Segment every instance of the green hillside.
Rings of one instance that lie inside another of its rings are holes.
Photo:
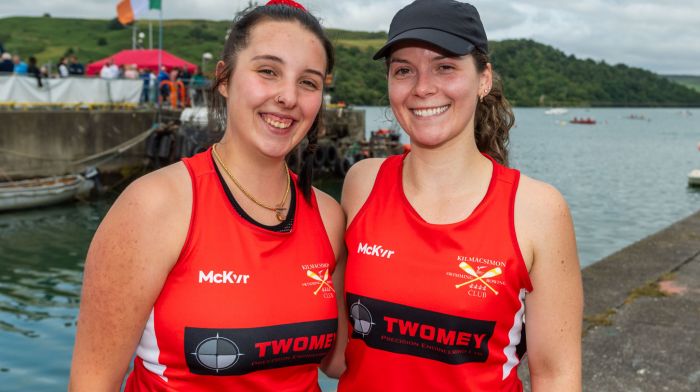
[[[700,106],[700,93],[687,86],[699,88],[698,79],[671,80],[641,69],[580,59],[549,46],[529,40],[507,40],[490,43],[494,68],[502,75],[507,95],[514,104],[520,106]],[[13,17],[0,19],[0,41],[7,51],[26,57],[33,55],[43,64],[49,62],[55,64],[61,56],[73,52],[86,64],[131,46],[132,29],[124,27],[114,20],[67,19],[44,17]],[[371,61],[371,55],[386,39],[386,32],[365,32],[328,29],[328,34],[336,45],[337,55],[334,90],[334,99],[360,105],[383,105],[387,103],[385,69],[383,62]],[[164,48],[169,51],[196,64],[201,64],[202,54],[208,52],[218,56],[230,21],[186,20],[166,20],[164,24]],[[140,31],[148,34],[148,21],[138,21],[137,26]],[[154,46],[157,46],[157,21],[153,21]],[[206,70],[211,71],[213,64],[209,64]],[[148,46],[147,36],[143,45]]]
[[[663,76],[672,81],[690,88],[700,92],[700,76],[684,75],[665,75]]]

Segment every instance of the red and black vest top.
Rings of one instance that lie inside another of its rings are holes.
[[[330,277],[335,267],[335,257],[321,218],[315,196],[309,204],[295,185],[296,203],[291,231],[277,232],[263,228],[245,219],[234,209],[213,163],[211,149],[184,161],[192,180],[193,204],[190,226],[185,244],[156,301],[138,347],[133,370],[127,381],[126,391],[215,391],[232,390],[281,391],[319,391],[317,365],[334,343],[337,327],[337,308],[334,288]]]
[[[522,337],[525,294],[533,289],[516,239],[513,219],[514,203],[520,172],[505,167],[492,160],[493,173],[486,195],[467,219],[453,224],[432,224],[425,221],[413,208],[403,193],[402,178],[403,156],[388,157],[380,168],[370,195],[349,226],[346,235],[348,257],[345,278],[345,292],[350,321],[348,346],[346,352],[347,370],[340,379],[339,391],[522,391],[522,385],[517,375],[519,356],[517,349]]]

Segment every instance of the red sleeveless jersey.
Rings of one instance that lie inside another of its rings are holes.
[[[295,213],[291,232],[275,232],[255,225],[238,214],[227,197],[209,150],[184,161],[192,179],[193,201],[191,221],[185,244],[155,303],[137,350],[133,371],[127,381],[126,391],[221,391],[225,390],[286,391],[319,391],[317,365],[334,343],[337,327],[337,308],[334,289],[330,277],[335,267],[335,258],[314,197],[309,204],[297,188]]]
[[[420,217],[405,197],[402,185],[403,155],[390,157],[382,164],[369,197],[348,228],[346,235],[348,254],[345,282],[345,291],[350,320],[348,346],[346,352],[347,370],[340,379],[338,391],[522,391],[522,385],[517,375],[518,356],[515,349],[521,340],[525,294],[532,290],[528,273],[516,240],[513,220],[514,200],[520,174],[493,161],[493,174],[485,197],[467,219],[453,224],[430,224]]]

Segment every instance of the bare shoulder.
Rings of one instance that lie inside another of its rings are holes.
[[[344,181],[341,199],[342,207],[346,214],[348,223],[352,220],[361,207],[367,199],[373,187],[377,175],[381,166],[385,160],[384,158],[369,158],[361,161],[353,165],[348,172]]]
[[[176,163],[165,168],[152,172],[134,181],[126,188],[115,202],[100,226],[95,239],[104,238],[105,234],[116,240],[135,236],[143,238],[148,232],[152,233],[144,237],[151,237],[157,233],[159,240],[164,245],[172,246],[178,242],[184,242],[190,219],[192,202],[192,187],[188,172],[183,163]],[[155,248],[160,246],[152,244]]]
[[[514,224],[519,245],[528,270],[532,267],[538,249],[545,247],[557,238],[564,236],[569,238],[569,231],[573,235],[572,221],[568,206],[563,196],[554,186],[521,174],[520,181],[515,200],[514,217]]]
[[[516,210],[519,206],[524,208],[526,213],[535,215],[544,215],[543,218],[551,218],[555,215],[559,215],[564,210],[568,210],[567,204],[562,194],[554,186],[539,180],[534,179],[524,175],[521,175],[519,186],[516,198]]]
[[[184,204],[191,204],[192,196],[192,187],[188,172],[183,163],[179,162],[148,174],[132,182],[122,193],[115,203],[113,208],[132,207],[125,210],[131,215],[147,214],[141,218],[147,219],[159,214],[176,215],[183,210]],[[140,218],[136,215],[135,220]]]
[[[318,204],[322,220],[335,254],[336,258],[341,254],[342,250],[345,225],[345,215],[339,203],[330,195],[316,188],[313,188]]]

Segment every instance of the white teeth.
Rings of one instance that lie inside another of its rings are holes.
[[[412,110],[412,112],[416,115],[420,117],[426,117],[438,115],[446,111],[449,107],[449,105],[445,105],[445,106],[435,108],[425,109]]]
[[[292,121],[287,122],[282,122],[270,119],[271,118],[264,117],[264,121],[268,124],[276,128],[283,129],[285,129],[292,125]]]

